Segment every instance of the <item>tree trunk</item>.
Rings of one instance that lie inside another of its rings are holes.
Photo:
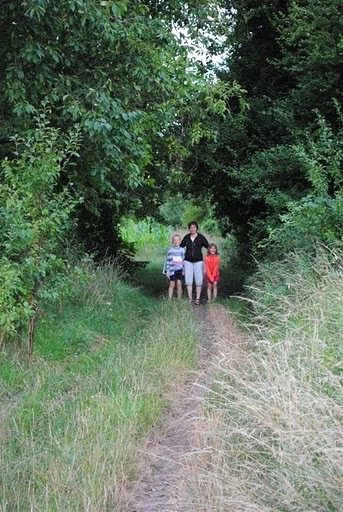
[[[33,316],[30,318],[29,323],[28,352],[29,358],[31,360],[33,354],[35,334],[35,326],[37,314],[37,298],[39,286],[39,281],[36,277],[35,281],[31,296],[31,303],[33,311]]]
[[[29,325],[29,353],[28,351],[29,359],[31,359],[32,358],[34,343],[35,330],[36,314],[34,317],[30,318]]]

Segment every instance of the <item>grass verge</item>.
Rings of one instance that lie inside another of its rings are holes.
[[[115,510],[118,489],[134,475],[137,450],[150,428],[157,423],[168,404],[166,397],[171,386],[183,379],[185,372],[197,363],[196,331],[189,308],[180,303],[153,299],[121,281],[116,271],[108,267],[96,270],[91,268],[75,285],[73,300],[63,305],[62,309],[51,308],[38,326],[35,356],[30,366],[24,356],[11,354],[9,350],[1,353],[1,384],[2,388],[0,444],[1,472],[0,511],[37,511],[42,512]]]

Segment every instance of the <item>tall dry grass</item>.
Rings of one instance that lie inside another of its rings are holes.
[[[314,260],[294,255],[293,260],[262,268],[254,287],[255,315],[249,337],[251,346],[228,326],[221,328],[219,338],[220,354],[211,367],[212,376],[204,408],[204,415],[197,422],[195,437],[198,443],[197,455],[191,458],[185,481],[186,492],[181,493],[187,512],[270,511],[295,512],[339,512],[343,506],[343,423],[341,367],[343,324],[343,291],[342,252],[329,253],[321,249]]]

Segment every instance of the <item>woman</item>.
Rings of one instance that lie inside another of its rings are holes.
[[[200,304],[200,300],[203,282],[203,261],[202,248],[208,248],[209,244],[206,238],[202,234],[198,233],[198,226],[197,222],[193,221],[188,224],[189,233],[182,238],[181,246],[186,249],[184,262],[185,280],[186,287],[189,300],[192,302],[192,297],[193,281],[195,281],[196,291],[196,299],[195,303],[196,305]]]

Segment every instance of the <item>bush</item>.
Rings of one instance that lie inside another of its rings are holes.
[[[138,252],[148,246],[159,246],[166,247],[170,242],[170,234],[169,229],[150,218],[138,221],[132,218],[127,219],[123,219],[120,225],[120,231],[123,241],[134,245],[135,250]]]
[[[58,187],[60,178],[70,163],[70,159],[76,155],[79,139],[78,131],[62,136],[59,131],[49,126],[48,111],[36,112],[36,128],[27,132],[26,139],[15,138],[16,150],[14,159],[5,159],[2,163],[4,178],[0,185],[0,235],[2,255],[2,264],[0,270],[0,279],[2,286],[0,297],[0,338],[18,333],[19,329],[29,320],[29,353],[32,354],[34,337],[34,324],[37,314],[42,286],[48,277],[64,269],[63,249],[68,233],[72,225],[71,214],[78,201],[73,195],[70,186]],[[55,292],[50,288],[51,294]]]
[[[269,256],[276,256],[294,250],[310,250],[317,243],[329,245],[333,244],[337,241],[343,239],[343,195],[341,191],[334,198],[326,197],[317,197],[310,195],[296,203],[288,204],[289,212],[281,216],[282,226],[276,229],[270,229],[268,241],[260,244],[260,247],[270,247]]]
[[[258,244],[260,248],[267,249],[269,257],[276,258],[292,250],[303,250],[307,251],[317,243],[330,245],[343,238],[343,195],[342,191],[343,181],[342,167],[343,155],[342,131],[335,134],[330,126],[319,114],[315,131],[305,134],[304,142],[293,147],[293,150],[297,156],[299,164],[306,174],[312,190],[303,198],[287,202],[284,206],[288,209],[284,214],[280,215],[277,223],[267,225],[268,238]]]

